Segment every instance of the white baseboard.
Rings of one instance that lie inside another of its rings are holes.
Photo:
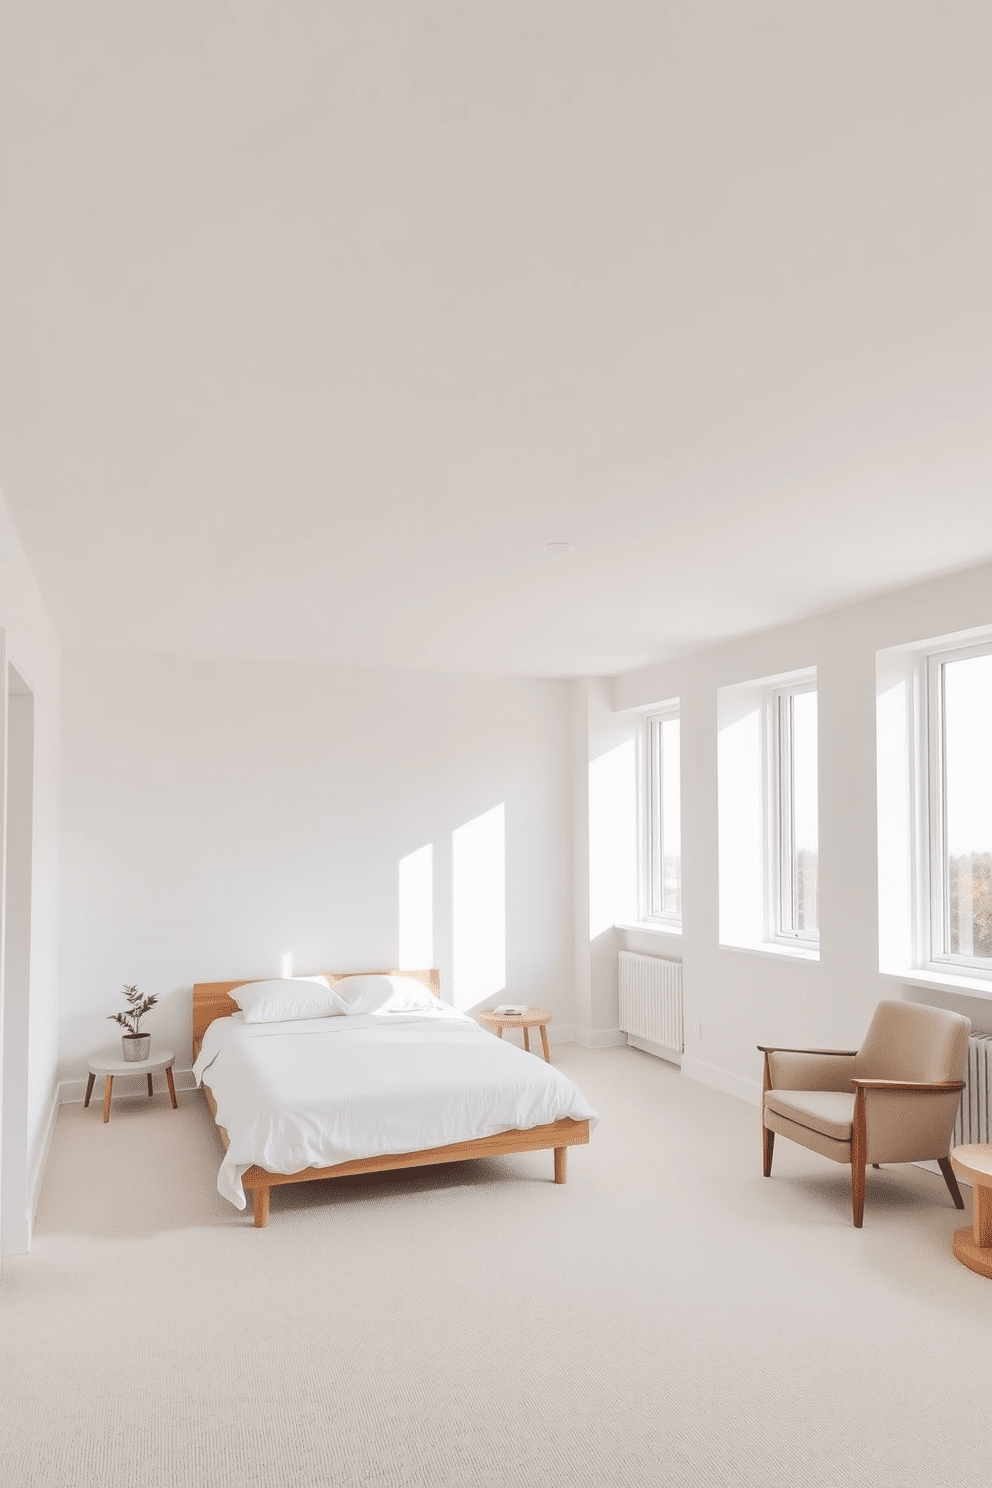
[[[146,1076],[142,1074],[114,1077],[114,1096],[143,1095],[147,1098]],[[61,1081],[59,1088],[58,1105],[80,1103],[84,1101],[87,1079]],[[192,1069],[181,1069],[173,1068],[173,1076],[176,1089],[189,1091],[197,1088]],[[91,1101],[102,1100],[103,1077],[98,1077]],[[159,1071],[157,1084],[163,1092],[166,1088],[163,1073]],[[157,1087],[156,1094],[161,1093]]]
[[[629,1033],[626,1036],[626,1040],[629,1045],[647,1053],[671,1063],[677,1067],[681,1065],[683,1056],[681,1051],[672,1049],[640,1036]]]
[[[761,1085],[759,1081],[745,1079],[720,1067],[683,1055],[681,1065],[682,1074],[756,1106],[761,1106]]]
[[[45,1127],[38,1148],[29,1190],[29,1213],[32,1224],[38,1209],[56,1125],[60,1098],[61,1086],[56,1083],[53,1087]]]
[[[627,1045],[627,1035],[618,1029],[592,1030],[576,1026],[573,1041],[586,1048],[595,1049]]]

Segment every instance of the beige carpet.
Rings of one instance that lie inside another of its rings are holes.
[[[962,1268],[951,1255],[951,1233],[962,1221],[939,1178],[912,1168],[870,1173],[865,1230],[851,1228],[846,1171],[779,1141],[774,1179],[761,1179],[755,1110],[684,1079],[672,1067],[631,1049],[591,1052],[565,1045],[554,1052],[603,1115],[591,1147],[571,1153],[569,1185],[554,1187],[550,1153],[274,1192],[270,1228],[258,1233],[214,1191],[220,1144],[200,1094],[181,1093],[178,1113],[164,1101],[119,1100],[105,1128],[98,1108],[62,1108],[31,1254],[3,1267],[0,1479],[6,1485],[178,1488],[229,1485],[453,1485],[886,1485],[966,1488],[989,1483],[989,1392],[992,1379],[992,1285]]]

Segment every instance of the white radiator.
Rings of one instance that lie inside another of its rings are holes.
[[[682,962],[622,951],[619,955],[619,986],[620,1028],[627,1033],[629,1042],[652,1046],[649,1051],[682,1054],[683,1045]]]
[[[968,1058],[964,1076],[965,1088],[962,1092],[961,1105],[955,1124],[952,1146],[990,1142],[990,1107],[992,1098],[992,1036],[979,1035],[969,1038]]]

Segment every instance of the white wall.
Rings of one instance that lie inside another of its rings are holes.
[[[992,564],[617,678],[613,688],[613,724],[590,728],[590,758],[638,722],[637,709],[679,696],[682,716],[683,932],[681,939],[685,998],[685,1072],[748,1098],[756,1099],[760,1080],[758,1041],[856,1048],[879,998],[897,996],[953,1007],[971,1017],[976,1028],[992,1032],[992,1001],[901,984],[879,974],[876,850],[876,650],[992,622]],[[818,670],[820,742],[820,961],[808,961],[720,946],[717,859],[717,688],[813,666]],[[614,957],[599,958],[592,946],[588,1007],[596,1009],[595,1030],[617,1026]],[[678,938],[622,931],[616,943],[663,955],[678,954]]]
[[[31,823],[30,943],[28,974],[26,1110],[20,1111],[18,1140],[25,1143],[30,1207],[35,1203],[50,1130],[58,1041],[58,935],[59,867],[58,857],[60,690],[61,647],[5,502],[0,498],[0,628],[5,632],[7,659],[33,694],[33,819]],[[29,1239],[30,1213],[26,1222],[15,1225],[25,1236],[22,1249]],[[7,679],[4,675],[0,692],[7,708]],[[19,978],[17,989],[11,987],[11,996],[22,996]],[[23,1021],[11,1018],[12,1028]]]
[[[190,988],[193,981],[278,974],[282,955],[292,951],[294,971],[361,969],[397,965],[399,861],[429,843],[434,845],[434,951],[446,997],[451,993],[453,831],[500,804],[505,806],[507,995],[551,1008],[553,1035],[571,1037],[572,1011],[570,735],[572,701],[567,683],[67,652],[65,657],[63,811],[64,872],[62,1078],[81,1078],[88,1050],[113,1042],[119,1031],[105,1019],[121,1006],[120,984],[133,982],[162,999],[143,1024],[187,1066],[190,1058]]]

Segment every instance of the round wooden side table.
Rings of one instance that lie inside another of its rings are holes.
[[[101,1073],[106,1078],[103,1111],[103,1123],[109,1122],[114,1077],[145,1074],[147,1078],[148,1097],[153,1095],[153,1073],[165,1071],[172,1108],[177,1109],[177,1101],[172,1071],[175,1056],[172,1050],[162,1049],[153,1056],[141,1061],[127,1061],[109,1054],[92,1056],[88,1064],[89,1076],[83,1106],[88,1107],[96,1076]]]
[[[549,1010],[532,1006],[524,1015],[517,1017],[499,1014],[492,1010],[485,1010],[479,1014],[479,1019],[482,1024],[494,1031],[502,1038],[504,1029],[522,1029],[524,1048],[530,1052],[529,1028],[539,1027],[541,1037],[544,1059],[551,1064],[547,1031],[552,1015]]]
[[[992,1144],[968,1144],[953,1149],[950,1155],[951,1164],[956,1174],[973,1184],[973,1225],[956,1230],[953,1243],[954,1254],[961,1263],[979,1274],[992,1278]]]

